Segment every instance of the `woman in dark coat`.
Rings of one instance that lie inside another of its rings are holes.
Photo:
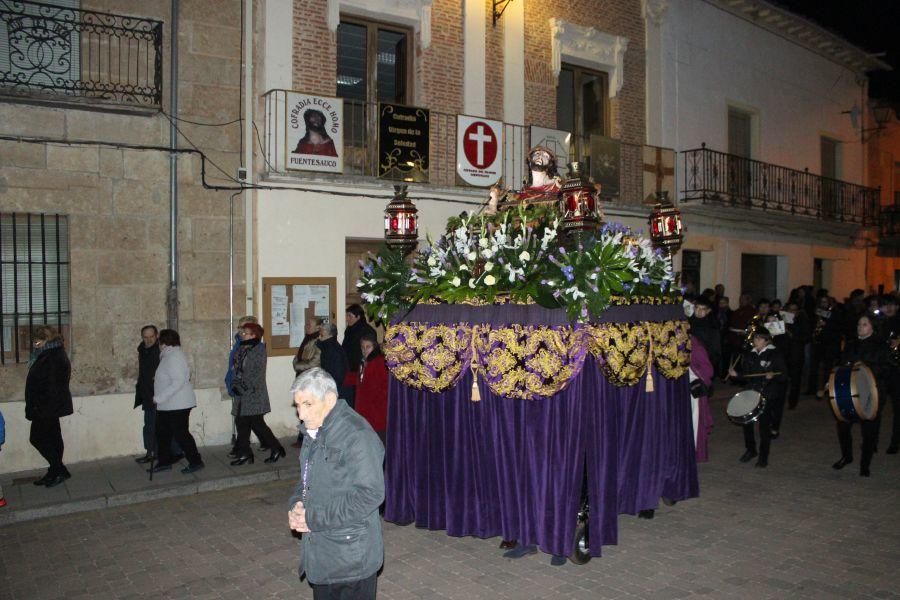
[[[255,323],[246,323],[239,331],[241,342],[235,354],[233,363],[234,375],[232,386],[233,405],[232,415],[236,417],[237,437],[235,445],[236,459],[231,461],[231,465],[236,466],[254,462],[254,456],[250,447],[250,431],[252,430],[263,445],[271,450],[271,455],[264,462],[273,463],[286,455],[286,451],[264,421],[264,415],[271,411],[266,381],[266,347],[260,342],[264,332],[262,327]]]
[[[59,418],[73,414],[73,403],[69,387],[71,367],[63,345],[62,337],[53,327],[39,326],[33,331],[33,350],[25,387],[26,417],[31,423],[30,442],[50,465],[46,475],[33,483],[53,488],[72,476],[63,463],[64,446]]]
[[[337,328],[333,323],[323,322],[319,327],[319,339],[315,342],[320,352],[320,365],[336,382],[340,399],[346,399],[346,394],[342,383],[345,379],[348,372],[347,358],[343,348],[336,340]]]
[[[840,357],[841,364],[851,364],[861,360],[870,370],[875,377],[879,398],[885,398],[887,379],[893,368],[890,363],[889,348],[885,340],[874,332],[874,321],[867,313],[857,319],[857,337],[848,341]],[[880,411],[873,420],[861,420],[862,444],[860,466],[860,476],[869,477],[871,460],[877,446],[880,418]],[[851,422],[837,421],[837,433],[841,451],[841,458],[831,466],[837,471],[853,462]]]
[[[348,363],[348,369],[343,384],[343,397],[351,407],[355,407],[355,395],[360,365],[362,361],[362,354],[360,344],[362,337],[367,334],[375,335],[375,330],[367,323],[364,311],[359,304],[353,304],[346,308],[346,318],[347,326],[344,333],[342,344]]]

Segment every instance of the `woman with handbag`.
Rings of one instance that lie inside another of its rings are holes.
[[[263,328],[255,323],[246,323],[239,331],[241,341],[234,357],[233,363],[234,377],[231,390],[233,399],[232,415],[236,417],[237,435],[235,446],[236,458],[229,464],[236,466],[254,462],[255,458],[250,447],[250,431],[252,430],[263,445],[271,450],[271,454],[264,462],[273,463],[286,455],[286,451],[265,422],[264,415],[271,411],[266,381],[266,348],[261,342],[264,332]]]

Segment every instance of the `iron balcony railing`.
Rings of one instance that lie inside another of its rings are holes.
[[[619,174],[618,187],[604,186],[603,195],[609,193],[608,200],[621,204],[640,203],[641,198],[626,198],[624,190],[640,190],[642,183],[642,146],[595,136],[577,137],[571,136],[568,156],[563,148],[553,147],[562,175],[566,164],[576,157],[585,164],[586,173],[599,181]],[[339,174],[309,172],[309,176],[338,179],[353,177],[371,178],[378,176],[378,104],[343,99],[343,172]],[[429,110],[429,169],[428,184],[440,187],[450,187],[466,185],[457,177],[457,114]],[[271,90],[264,95],[266,125],[264,162],[270,174],[286,174],[286,129],[280,125],[287,119],[286,90]],[[501,184],[510,189],[520,189],[528,174],[525,161],[528,150],[534,145],[545,141],[531,139],[532,127],[505,123],[503,127],[502,152],[503,158]]]
[[[0,95],[47,101],[75,99],[125,105],[157,107],[162,103],[162,21],[30,2],[0,0]]]
[[[682,152],[684,181],[681,192],[682,202],[690,202],[777,211],[830,221],[854,223],[866,226],[878,225],[879,210],[879,190],[777,165],[750,159],[709,149],[703,144],[701,148]]]

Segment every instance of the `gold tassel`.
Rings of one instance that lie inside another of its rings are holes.
[[[476,402],[481,401],[480,393],[477,381],[477,370],[473,368],[472,371],[473,377],[473,381],[471,393],[471,401]]]
[[[649,323],[647,323],[646,328],[649,343],[647,363],[647,373],[645,385],[645,391],[652,394],[655,390],[652,374],[653,366],[653,338]]]

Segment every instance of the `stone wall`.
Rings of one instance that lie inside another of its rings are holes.
[[[169,139],[169,121],[160,113],[146,115],[11,103],[0,105],[0,133],[63,140],[93,140],[105,143],[99,146],[0,141],[0,211],[67,214],[70,230],[72,331],[67,343],[73,362],[72,393],[78,396],[133,392],[140,327],[148,322],[165,327],[169,252],[169,155],[166,151],[116,148],[121,143],[165,147]],[[193,365],[195,387],[220,386],[232,337],[229,325],[229,203],[232,192],[204,190],[201,181],[201,161],[198,155],[181,155],[178,162],[179,331]],[[182,3],[179,18],[179,117],[197,122],[222,123],[240,118],[240,82],[241,4],[239,0],[194,0]],[[179,129],[231,177],[240,163],[241,122],[219,127],[205,127],[179,121]],[[170,2],[162,0],[84,0],[81,8],[158,19],[164,21],[163,104],[168,113],[169,79]],[[235,198],[235,313],[243,313],[244,242],[243,199]],[[4,384],[0,389],[0,402],[23,399],[25,365],[0,366]],[[207,182],[219,185],[236,185],[207,163]],[[182,137],[178,145],[187,149],[191,144]]]

